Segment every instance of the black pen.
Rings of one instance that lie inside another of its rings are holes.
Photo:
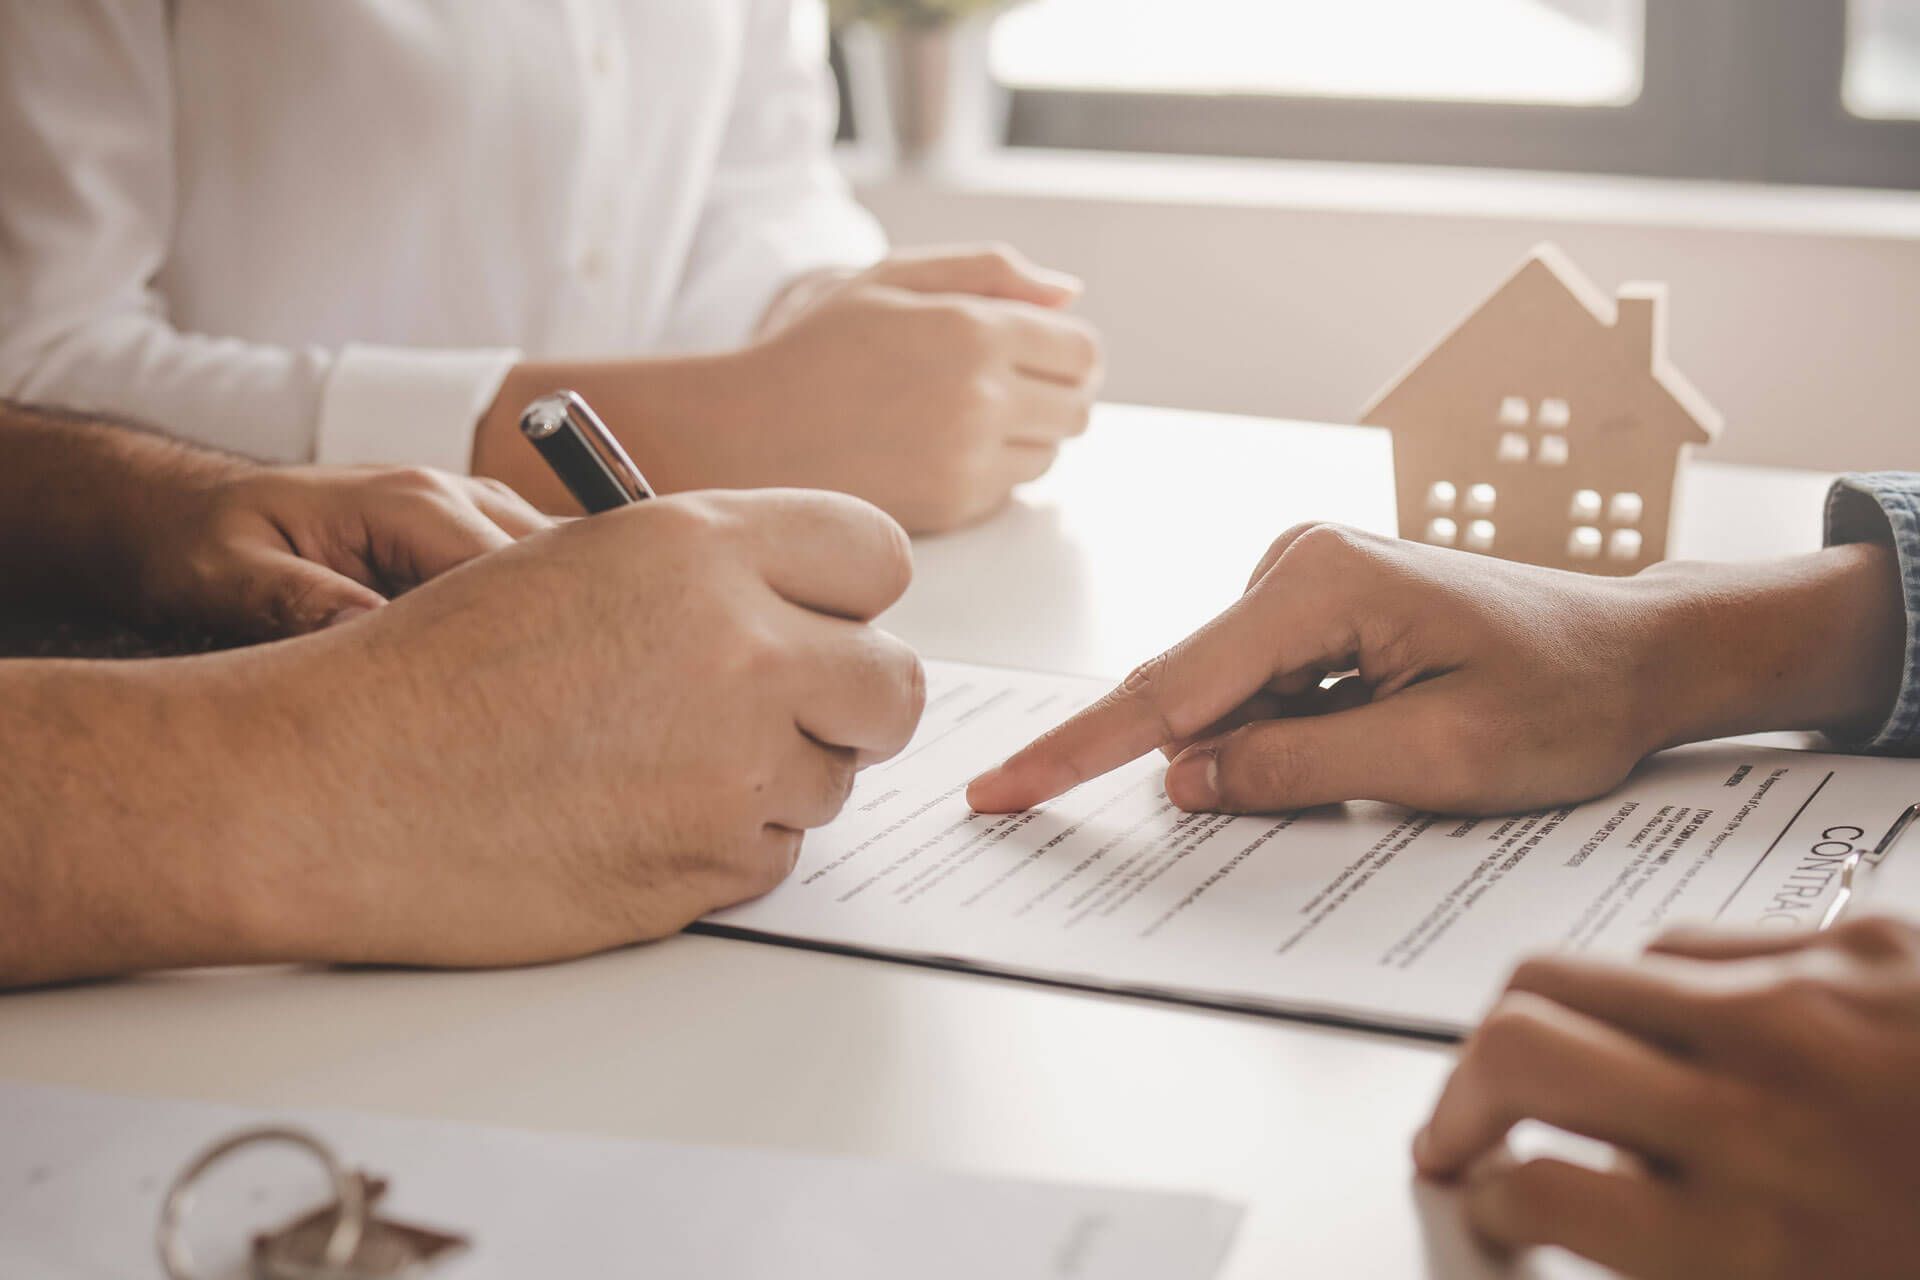
[[[614,436],[578,392],[563,390],[533,400],[519,420],[522,432],[589,515],[644,501],[656,495],[647,480]]]

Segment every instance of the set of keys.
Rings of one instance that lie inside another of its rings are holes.
[[[310,1133],[292,1128],[266,1127],[242,1131],[210,1147],[178,1174],[163,1203],[156,1244],[168,1280],[205,1280],[196,1269],[184,1232],[195,1188],[212,1168],[242,1150],[265,1145],[291,1146],[317,1159],[332,1185],[333,1199],[277,1229],[255,1236],[249,1256],[251,1280],[417,1280],[469,1246],[468,1238],[380,1217],[377,1205],[388,1188],[385,1179],[343,1166],[329,1147]]]

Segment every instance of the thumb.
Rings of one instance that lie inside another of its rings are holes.
[[[1035,264],[1018,251],[1006,246],[986,246],[974,249],[937,251],[895,256],[874,269],[871,279],[877,283],[922,293],[958,293],[1023,302],[1049,308],[1063,307],[1078,298],[1085,287],[1077,277]]]
[[[1426,809],[1457,809],[1466,796],[1449,793],[1434,764],[1440,753],[1433,750],[1431,702],[1415,693],[1405,693],[1350,710],[1309,717],[1260,721],[1188,747],[1169,766],[1164,783],[1169,800],[1184,810],[1233,813],[1283,812],[1352,800],[1376,800]]]
[[[230,582],[213,586],[218,598],[209,601],[209,619],[234,631],[265,639],[312,633],[383,606],[387,600],[378,592],[317,563],[283,550],[251,549],[236,557]]]

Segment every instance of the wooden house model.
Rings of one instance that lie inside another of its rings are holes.
[[[1545,245],[1458,326],[1371,404],[1361,422],[1391,431],[1400,533],[1407,538],[1542,565],[1608,574],[1629,575],[1665,557],[1681,459],[1691,445],[1710,443],[1720,430],[1719,415],[1666,358],[1664,285],[1629,284],[1610,300],[1554,246]]]

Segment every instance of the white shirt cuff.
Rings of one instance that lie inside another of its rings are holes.
[[[459,474],[468,473],[476,424],[498,393],[502,380],[521,356],[517,351],[502,349],[444,351],[352,345],[342,348],[324,385],[315,437],[314,461],[328,465],[387,464],[426,465]]]

